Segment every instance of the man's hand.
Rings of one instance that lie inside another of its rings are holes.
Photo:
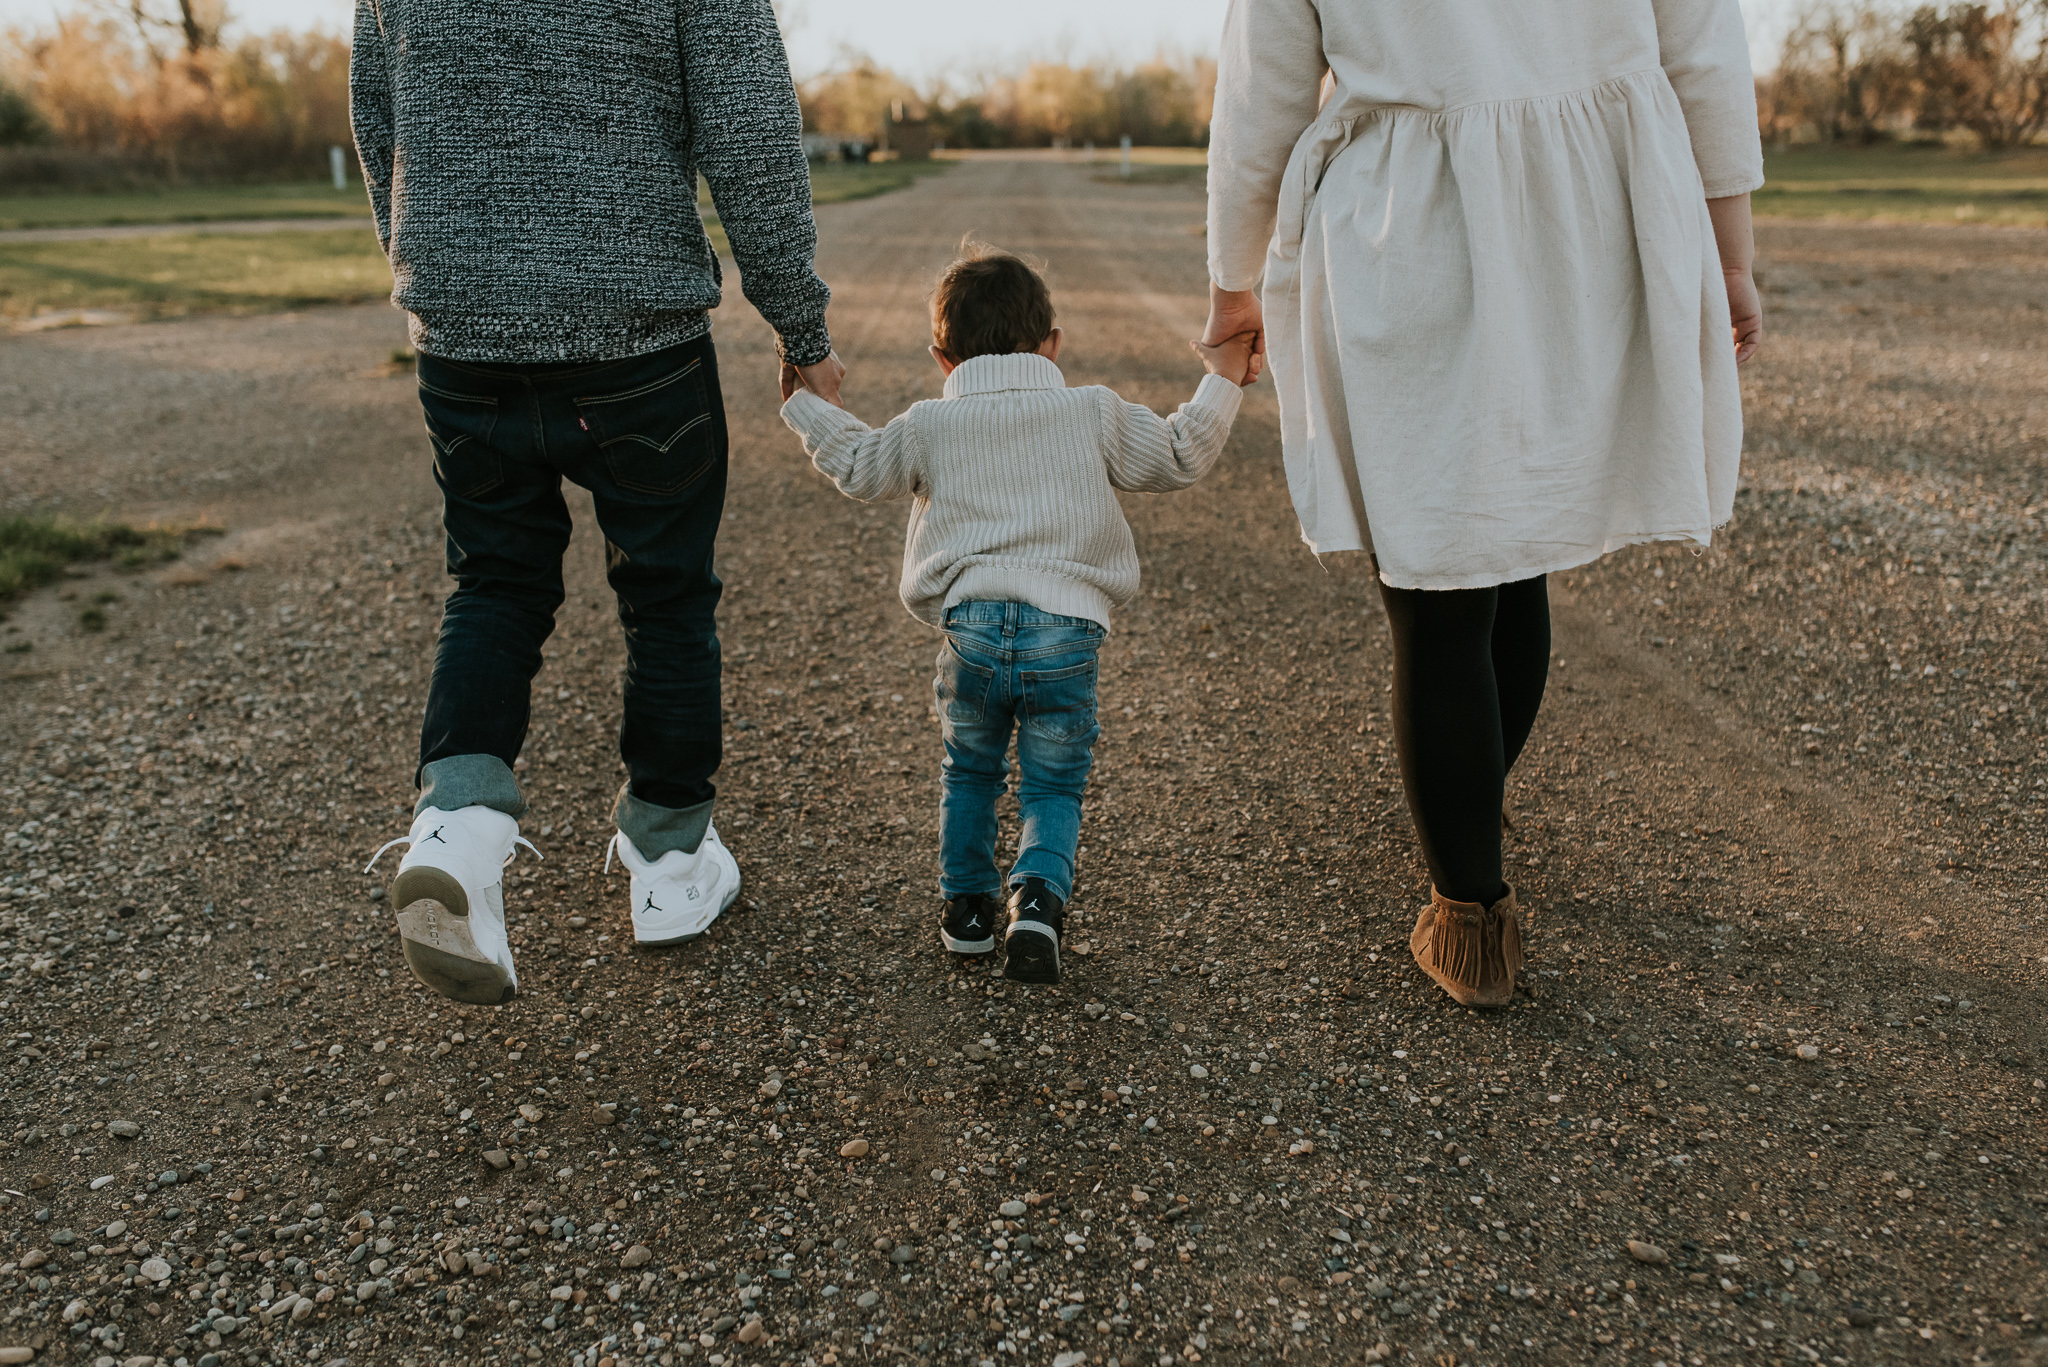
[[[847,370],[834,352],[823,360],[810,366],[796,367],[785,360],[781,363],[779,380],[781,396],[785,403],[799,388],[807,389],[835,406],[841,406],[841,386]]]
[[[1260,333],[1247,331],[1225,339],[1213,346],[1198,340],[1190,343],[1209,374],[1218,375],[1241,387],[1256,383],[1262,368],[1263,357],[1259,353]]]

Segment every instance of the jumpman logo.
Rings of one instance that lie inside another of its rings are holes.
[[[1025,908],[1025,910],[1035,911],[1039,910],[1039,905],[1034,898]]]
[[[428,836],[423,839],[421,843],[426,843],[426,841],[439,841],[444,844],[447,844],[441,833],[444,827],[436,827]]]
[[[651,912],[657,910],[656,903],[651,891],[647,895],[646,905],[641,908],[642,913]]]

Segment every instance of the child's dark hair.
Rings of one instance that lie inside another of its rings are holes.
[[[1038,273],[1021,258],[969,240],[962,244],[961,255],[943,272],[931,300],[934,345],[955,364],[977,357],[1034,351],[1053,333],[1055,316],[1049,289]]]

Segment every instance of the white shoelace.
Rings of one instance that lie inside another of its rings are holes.
[[[403,844],[409,846],[414,843],[409,834],[390,841],[381,846],[365,867],[364,873],[370,873],[383,855],[395,846]],[[544,862],[545,856],[528,840],[522,835],[516,835],[514,841],[514,849],[509,851],[501,866],[509,866],[516,857],[517,847],[523,846]]]

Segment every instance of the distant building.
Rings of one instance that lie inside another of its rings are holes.
[[[884,119],[880,132],[880,145],[901,160],[921,161],[930,159],[934,148],[934,135],[928,119],[908,117],[903,102],[895,101]]]

